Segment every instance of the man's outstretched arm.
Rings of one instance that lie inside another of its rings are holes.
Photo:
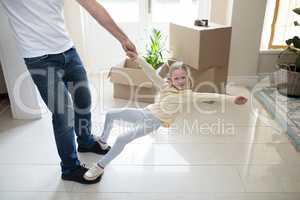
[[[99,3],[95,0],[77,0],[77,2],[89,12],[91,16],[95,18],[95,20],[109,32],[121,43],[122,47],[129,57],[131,57],[131,56],[130,52],[137,53],[135,45],[134,45],[126,35],[118,26],[104,7]]]

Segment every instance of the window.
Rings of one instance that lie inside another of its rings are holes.
[[[198,2],[200,5],[200,0],[147,0],[152,3],[151,4],[152,18],[152,22],[157,23],[167,23],[181,19],[189,20],[191,21],[197,18],[198,12]],[[206,3],[207,0],[205,0]]]
[[[300,21],[300,16],[293,12],[292,10],[297,7],[300,7],[300,0],[268,0],[268,4],[267,8],[273,10],[273,16],[269,22],[271,22],[269,39],[268,48],[271,49],[275,49],[287,47],[285,41],[290,38],[294,37],[296,35],[300,36],[300,29],[299,25],[298,27],[294,25],[294,21]],[[266,17],[268,17],[267,14]]]
[[[139,4],[139,0],[98,0],[106,9],[110,14],[116,22],[138,22],[140,17],[140,11]]]

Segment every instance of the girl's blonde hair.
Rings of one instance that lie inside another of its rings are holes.
[[[177,61],[173,63],[169,66],[169,70],[167,74],[167,80],[170,81],[171,81],[171,79],[173,72],[179,69],[184,70],[186,72],[188,81],[188,88],[191,89],[193,85],[193,83],[192,79],[190,75],[190,71],[187,65],[186,66],[183,62],[179,61]]]

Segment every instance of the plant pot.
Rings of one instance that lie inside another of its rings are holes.
[[[280,64],[276,65],[277,70],[274,74],[274,81],[277,89],[279,93],[288,97],[292,97],[297,98],[295,97],[300,97],[300,74],[299,72],[291,71],[287,69],[286,65],[283,65]]]

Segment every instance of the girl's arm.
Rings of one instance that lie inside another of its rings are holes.
[[[224,103],[222,102],[233,104],[242,105],[246,103],[248,99],[242,96],[234,96],[225,94],[211,93],[202,93],[194,92],[191,90],[186,90],[183,92],[178,94],[178,93],[165,96],[161,101],[164,101],[170,104],[186,104],[194,102],[215,102]]]
[[[138,56],[136,59],[139,65],[143,70],[146,74],[147,76],[153,83],[157,88],[162,89],[165,83],[164,79],[161,78],[152,67],[151,65],[146,62],[144,58]]]
[[[212,102],[210,101],[220,102],[226,100],[224,101],[234,102],[235,97],[233,96],[215,93],[202,93],[194,92],[191,90],[185,90],[183,93],[179,94],[175,94],[166,96],[165,99],[168,103],[182,103],[184,104],[194,102]]]
[[[210,93],[202,93],[194,92],[192,93],[194,101],[206,102],[215,101],[220,102],[224,101],[232,103],[234,103],[236,96],[226,95],[227,94]]]
[[[228,103],[241,105],[246,103],[248,99],[242,96],[234,96],[226,94],[210,93],[201,93],[193,92],[193,98],[195,101],[208,102],[214,101],[221,102],[228,102]]]

